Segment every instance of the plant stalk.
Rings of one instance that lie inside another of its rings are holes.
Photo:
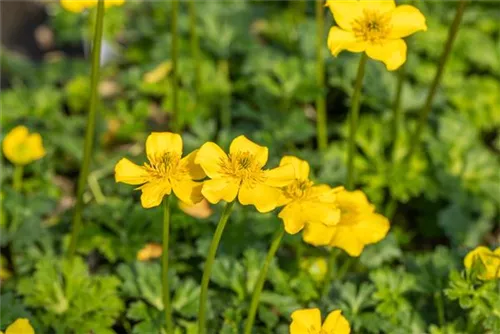
[[[171,27],[172,48],[171,52],[172,64],[172,130],[179,133],[181,126],[178,107],[178,89],[179,91],[178,83],[178,50],[178,16],[179,0],[172,0]]]
[[[346,185],[348,190],[353,190],[355,182],[354,160],[355,156],[356,142],[355,137],[356,139],[357,121],[358,123],[360,104],[360,98],[367,57],[365,53],[362,53],[359,63],[357,73],[355,85],[351,103],[351,108],[349,116],[349,131],[348,150],[347,173],[347,180]]]
[[[13,180],[13,189],[17,192],[21,192],[23,180],[23,176],[24,168],[22,165],[15,165],[14,169]]]
[[[284,229],[282,225],[279,230],[275,234],[273,237],[272,242],[266,257],[263,267],[262,267],[255,285],[252,297],[249,311],[244,330],[244,334],[251,334],[253,325],[257,311],[258,306],[260,301],[260,297],[267,275],[268,270],[271,263],[280,245],[282,239],[284,235]]]
[[[166,334],[173,334],[173,327],[172,312],[170,300],[170,294],[168,274],[169,258],[169,242],[170,220],[170,197],[172,196],[167,196],[163,202],[163,239],[162,264],[162,293],[165,316],[166,326]]]
[[[196,20],[197,16],[196,11],[196,5],[195,0],[189,0],[188,5],[190,24],[190,38],[192,58],[194,63],[195,76],[194,77],[194,86],[195,94],[198,98],[200,94],[201,73],[200,54],[200,48],[198,34],[196,27]]]
[[[320,151],[324,151],[327,147],[327,143],[328,139],[327,134],[326,98],[325,93],[325,66],[323,54],[324,42],[324,0],[316,0],[315,4],[316,9],[316,13],[317,55],[317,83],[319,90],[319,94],[316,100],[317,126],[317,144]]]
[[[104,0],[99,0],[97,6],[97,12],[93,39],[91,59],[91,87],[89,107],[89,111],[85,136],[84,145],[83,159],[78,180],[76,201],[70,242],[68,250],[68,258],[71,260],[76,252],[77,240],[82,224],[83,198],[84,191],[87,183],[87,178],[89,173],[90,163],[92,156],[93,143],[95,132],[95,128],[97,109],[98,97],[98,87],[100,71],[100,62],[104,14]]]
[[[211,243],[205,264],[204,270],[202,278],[201,287],[199,306],[198,317],[198,334],[206,334],[206,307],[208,296],[208,287],[212,270],[213,265],[218,247],[224,230],[229,217],[232,211],[235,201],[232,202],[228,202],[225,207],[218,224]]]

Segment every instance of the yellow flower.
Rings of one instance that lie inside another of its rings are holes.
[[[148,84],[154,84],[159,82],[162,80],[171,72],[172,68],[172,63],[169,59],[169,61],[165,61],[160,64],[156,67],[150,71],[145,73],[143,76],[143,81]]]
[[[326,275],[328,271],[328,264],[324,257],[317,257],[315,258],[305,258],[300,261],[300,267],[306,271],[315,281],[320,282],[324,280]]]
[[[142,261],[146,261],[151,259],[160,257],[162,254],[163,248],[162,250],[162,245],[155,243],[147,243],[142,249],[138,251],[137,256],[137,260]]]
[[[33,327],[30,324],[28,319],[23,318],[19,318],[6,329],[5,334],[35,334]],[[4,334],[1,330],[0,334]]]
[[[193,180],[199,180],[205,177],[203,170],[195,162],[197,149],[182,159],[183,143],[180,135],[168,132],[153,132],[148,137],[146,141],[146,152],[149,162],[139,166],[124,158],[119,161],[115,167],[115,181],[133,185],[142,185],[138,189],[142,190],[141,203],[144,208],[151,208],[159,205],[165,195],[169,195],[172,190],[180,200],[189,204],[193,204],[202,200],[201,191],[202,183]]]
[[[330,9],[338,26],[334,26],[330,30],[328,38],[328,46],[332,54],[336,56],[343,50],[354,52],[365,52],[370,58],[384,62],[388,70],[394,70],[400,67],[406,60],[407,47],[405,42],[402,38],[421,30],[427,30],[425,18],[417,8],[407,5],[396,6],[395,1],[373,0],[328,0],[327,5]]]
[[[381,215],[374,212],[374,206],[370,204],[364,193],[358,190],[353,192],[345,191],[338,192],[336,200],[337,204],[341,211],[340,221],[335,225],[328,225],[317,223],[310,223],[306,225],[303,238],[307,242],[316,246],[322,246],[327,245],[340,248],[346,251],[350,256],[359,256],[366,245],[380,241],[387,235],[390,226],[388,219]]]
[[[36,133],[29,134],[28,129],[24,126],[17,126],[8,133],[4,138],[2,147],[5,156],[8,160],[17,165],[25,165],[41,158],[46,154],[40,134]]]
[[[478,274],[478,278],[485,280],[489,280],[497,278],[500,278],[500,247],[492,251],[488,248],[483,246],[479,246],[473,250],[468,253],[464,259],[464,265],[467,269],[471,269],[476,261],[480,261],[484,267],[484,271]]]
[[[281,200],[282,204],[286,204],[279,216],[284,222],[286,232],[292,234],[297,233],[303,229],[304,225],[308,222],[312,222],[321,223],[329,225],[338,223],[340,216],[340,211],[336,205],[336,193],[344,188],[338,188],[332,189],[326,185],[313,185],[313,182],[309,180],[309,173],[310,169],[309,164],[305,161],[292,156],[286,156],[281,159],[280,166],[291,165],[294,167],[295,173],[294,181],[285,187],[283,191]]]
[[[238,195],[239,202],[243,205],[254,205],[259,212],[269,212],[278,206],[281,193],[279,188],[287,185],[293,181],[294,171],[291,165],[282,166],[269,170],[262,170],[268,159],[268,149],[250,141],[243,134],[232,141],[229,156],[216,144],[212,142],[205,143],[200,149],[195,161],[200,164],[211,180],[204,181],[202,193],[207,200],[214,204],[222,200],[233,202]]]
[[[87,9],[92,7],[97,6],[98,0],[60,0],[61,6],[66,10],[74,12],[79,13]],[[105,0],[104,4],[105,8],[113,6],[121,6],[124,2],[124,0]]]
[[[350,334],[350,326],[348,322],[341,314],[341,310],[335,310],[330,313],[323,324],[321,322],[321,315],[318,308],[314,308],[310,309],[303,309],[295,311],[291,314],[292,321],[290,328],[290,334]]]
[[[178,203],[180,209],[185,213],[195,218],[204,219],[208,218],[212,215],[213,211],[210,206],[210,205],[206,199],[204,199],[200,201],[200,202],[193,205],[189,205],[185,203],[181,202]]]

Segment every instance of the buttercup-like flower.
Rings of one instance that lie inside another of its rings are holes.
[[[269,170],[262,170],[268,159],[268,149],[250,141],[243,134],[232,141],[228,155],[216,144],[212,142],[205,143],[200,149],[195,162],[200,164],[205,172],[211,179],[204,182],[202,193],[207,200],[214,204],[222,200],[233,202],[238,195],[239,202],[243,205],[254,205],[259,212],[268,212],[277,207],[281,193],[279,188],[290,184],[294,178],[294,170],[292,165],[285,165]]]
[[[284,223],[286,232],[291,234],[295,234],[302,230],[306,223],[310,222],[321,223],[328,225],[333,225],[339,222],[340,218],[340,210],[336,205],[336,193],[343,189],[342,187],[332,189],[327,185],[313,185],[313,182],[309,180],[309,173],[310,169],[309,164],[305,161],[292,156],[284,156],[280,162],[280,166],[293,165],[295,173],[295,178],[293,182],[286,186],[283,190],[281,201],[285,206],[279,214]]]
[[[310,223],[306,225],[303,238],[306,242],[316,246],[322,246],[327,245],[340,248],[346,251],[350,256],[359,256],[364,248],[367,244],[375,243],[383,239],[388,232],[390,226],[387,218],[374,212],[374,206],[370,204],[367,198],[363,192],[358,190],[353,192],[345,191],[341,191],[336,194],[336,198],[337,204],[341,211],[340,221],[334,225],[328,225],[316,223]]]
[[[347,320],[342,315],[340,310],[335,310],[330,313],[323,324],[321,322],[321,314],[319,308],[314,308],[310,309],[303,309],[295,311],[291,314],[292,322],[290,326],[290,334],[350,334],[350,326]]]
[[[161,244],[153,243],[147,243],[142,249],[138,251],[137,256],[137,260],[142,261],[148,261],[148,260],[160,257],[162,254],[163,249]]]
[[[144,208],[151,208],[159,205],[165,195],[169,195],[172,190],[179,199],[185,203],[192,204],[196,203],[202,200],[201,189],[202,183],[193,180],[199,180],[205,177],[205,172],[194,162],[198,149],[181,159],[184,146],[180,135],[168,132],[153,132],[148,137],[146,141],[146,152],[149,162],[141,166],[136,165],[126,158],[121,159],[115,167],[115,181],[133,185],[143,185],[138,188],[142,190],[141,203]]]
[[[365,52],[370,58],[384,62],[388,70],[394,70],[400,67],[406,60],[407,47],[405,42],[402,38],[421,30],[427,30],[425,18],[417,8],[407,5],[396,6],[395,1],[391,0],[328,0],[327,5],[330,9],[338,26],[331,27],[328,38],[328,47],[333,55],[337,56],[341,51],[346,50],[353,52]]]
[[[14,164],[19,165],[26,165],[43,157],[46,154],[40,134],[36,133],[29,134],[28,129],[24,126],[17,126],[8,133],[5,137],[2,144],[3,152],[6,158]]]
[[[28,319],[24,318],[20,318],[6,328],[5,334],[35,334],[35,332]],[[0,331],[0,334],[4,334],[4,332]]]
[[[61,6],[66,10],[74,12],[79,13],[89,8],[96,6],[99,0],[60,0]],[[105,0],[104,4],[105,8],[113,6],[120,6],[126,1],[122,0]]]
[[[467,269],[471,269],[476,261],[481,261],[482,265],[484,266],[484,270],[478,274],[478,278],[485,280],[491,280],[496,278],[500,278],[500,247],[492,251],[488,248],[484,246],[479,246],[473,250],[468,253],[464,259],[464,265]]]

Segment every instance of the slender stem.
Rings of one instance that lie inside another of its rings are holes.
[[[399,127],[401,116],[401,100],[403,88],[404,81],[406,76],[405,69],[404,65],[398,70],[398,78],[395,98],[394,99],[393,108],[392,131],[392,144],[391,142],[392,150],[392,162],[394,166],[397,147],[397,143],[399,138]]]
[[[360,61],[358,67],[356,80],[353,94],[351,104],[351,108],[349,116],[349,132],[348,151],[347,174],[347,181],[346,185],[348,190],[353,190],[355,181],[354,168],[355,140],[357,127],[357,123],[359,115],[361,90],[363,81],[365,66],[367,58],[366,54],[364,52],[361,56]]]
[[[333,278],[336,266],[337,258],[340,254],[339,249],[333,247],[330,251],[330,255],[328,259],[328,266],[327,273],[323,282],[323,288],[321,292],[321,295],[327,295],[329,292],[330,284],[333,280]]]
[[[178,108],[178,27],[177,23],[178,19],[178,14],[179,0],[172,0],[172,9],[171,18],[172,24],[171,28],[172,48],[171,52],[172,62],[172,124],[172,128],[174,132],[178,132],[181,128],[180,124],[180,120]]]
[[[218,224],[211,243],[205,264],[204,270],[202,278],[201,287],[199,306],[198,317],[198,333],[202,334],[206,333],[206,307],[208,296],[208,287],[210,279],[211,273],[217,250],[219,244],[225,227],[235,202],[228,202],[225,207]]]
[[[323,54],[324,42],[324,0],[316,0],[316,13],[317,53],[317,83],[319,90],[319,94],[316,100],[317,120],[317,144],[320,151],[324,151],[327,147],[327,122],[326,107],[325,84],[325,66]]]
[[[284,235],[284,229],[282,225],[274,236],[263,266],[260,272],[253,291],[250,307],[244,330],[244,334],[251,334],[253,325],[260,300],[260,296],[266,279],[268,270],[271,263],[280,245],[282,239]]]
[[[197,16],[196,11],[196,5],[195,0],[188,0],[188,6],[190,22],[190,35],[191,51],[194,64],[195,75],[194,80],[194,87],[196,96],[199,96],[199,92],[201,80],[200,50],[199,41],[198,35],[196,27],[196,20]]]
[[[89,106],[89,111],[85,136],[83,160],[78,181],[75,209],[73,220],[71,237],[68,252],[69,259],[72,259],[76,250],[78,234],[81,228],[82,221],[83,199],[83,195],[87,181],[92,154],[93,142],[95,131],[96,116],[98,99],[98,86],[100,70],[100,61],[104,13],[104,0],[98,0],[97,13],[92,47],[91,64],[91,92]]]
[[[466,7],[467,0],[460,0],[452,25],[451,25],[448,33],[448,37],[439,62],[438,68],[428,93],[426,100],[422,109],[421,109],[416,129],[411,138],[410,149],[405,159],[409,160],[418,146],[422,132],[427,122],[428,117],[431,110],[432,103],[439,85],[455,39]]]
[[[445,322],[446,324],[445,318],[445,314],[443,297],[441,293],[441,291],[438,291],[434,293],[434,302],[437,310],[439,323],[441,328],[443,331],[443,333],[446,333]]]
[[[170,204],[170,196],[167,196],[163,202],[163,240],[162,263],[162,290],[164,310],[165,314],[166,328],[166,333],[169,334],[173,333],[173,326],[172,313],[170,299],[170,295],[168,275],[169,255],[169,246]]]
[[[21,192],[22,185],[23,181],[23,177],[24,167],[21,165],[15,165],[14,169],[13,180],[13,189],[17,192]]]

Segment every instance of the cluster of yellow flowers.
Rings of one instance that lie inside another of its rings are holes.
[[[183,158],[183,143],[180,135],[168,132],[150,134],[146,141],[146,152],[149,162],[140,167],[124,157],[115,166],[115,181],[140,186],[142,207],[149,208],[158,206],[166,195],[170,195],[172,191],[182,202],[189,204],[199,203],[204,197],[211,203],[215,204],[222,200],[232,202],[236,200],[243,205],[253,205],[260,213],[269,212],[280,206],[285,206],[278,216],[283,220],[287,233],[294,234],[304,229],[304,241],[316,246],[333,246],[341,248],[353,256],[359,256],[365,245],[377,242],[384,238],[389,229],[389,221],[381,215],[374,213],[374,206],[369,203],[365,195],[360,191],[349,192],[342,187],[332,188],[327,185],[315,185],[309,178],[310,167],[307,162],[291,156],[282,157],[279,167],[271,169],[263,169],[268,159],[268,149],[254,143],[242,135],[232,140],[228,155],[215,143],[209,141]]]
[[[96,6],[99,0],[60,0],[61,6],[65,9],[72,12],[79,13],[85,10]],[[126,0],[104,0],[104,6],[106,7],[117,6],[121,6]]]

